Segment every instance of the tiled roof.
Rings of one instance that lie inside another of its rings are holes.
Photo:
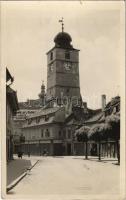
[[[32,113],[29,117],[28,115],[28,118],[32,118],[41,116],[51,114],[56,112],[62,108],[63,107],[54,107],[50,108],[44,108],[39,110],[33,114]]]
[[[117,96],[113,98],[112,99],[106,106],[105,109],[106,110],[112,106],[116,106],[115,105],[120,103],[120,98],[121,97]]]
[[[23,128],[33,127],[37,127],[43,125],[49,124],[54,122],[54,118],[56,117],[53,116],[49,117],[48,121],[45,121],[44,117],[43,119],[42,117],[39,123],[36,123],[35,119],[31,124],[25,124],[24,123]]]
[[[10,105],[14,112],[18,110],[19,109],[18,104],[17,94],[16,91],[15,91],[11,88],[9,87],[11,86],[7,86],[6,89],[7,100],[9,101]]]
[[[29,99],[31,100],[27,100],[26,102],[19,102],[19,108],[22,109],[30,109],[28,110],[37,109],[35,110],[42,108],[42,107],[40,99]]]
[[[10,73],[7,67],[6,70],[6,82],[10,80],[11,80],[12,83],[14,80],[14,79]]]
[[[84,122],[89,123],[95,122],[99,120],[103,117],[103,113],[101,112],[98,113],[90,118],[86,121]]]

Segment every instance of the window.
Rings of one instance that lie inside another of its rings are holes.
[[[59,137],[61,137],[61,131],[59,131]]]
[[[71,136],[71,131],[72,130],[68,129],[68,137],[70,140]]]
[[[120,110],[120,105],[117,105],[116,110],[118,113]]]
[[[45,135],[46,137],[50,137],[50,134],[48,129],[46,129]]]
[[[50,66],[50,70],[52,73],[54,69],[53,62]]]
[[[51,52],[50,55],[50,60],[53,60],[53,52]]]
[[[45,121],[48,121],[49,120],[49,116],[47,115],[45,115]]]
[[[63,137],[66,138],[66,130],[63,130]]]
[[[32,139],[35,139],[35,136],[32,136]]]
[[[68,89],[66,91],[68,94],[70,90]]]
[[[43,128],[41,131],[41,137],[45,136],[44,135],[43,132]]]
[[[32,119],[28,119],[28,124],[30,125],[32,123]]]
[[[36,119],[36,123],[39,123],[40,121],[40,117],[37,117]]]
[[[65,59],[70,59],[70,52],[65,52]]]

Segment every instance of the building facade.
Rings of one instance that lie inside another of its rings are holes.
[[[16,149],[17,151],[21,148],[22,151],[27,154],[29,151],[30,153],[31,154],[42,155],[45,148],[48,153],[48,155],[63,155],[64,152],[63,147],[63,125],[65,117],[65,111],[64,107],[56,107],[54,108],[48,108],[42,109],[35,113],[29,116],[25,121],[22,128],[23,136],[25,136],[25,143],[16,145]]]
[[[16,92],[9,86],[13,83],[13,78],[10,73],[8,69],[6,69],[6,157],[7,161],[8,161],[12,159],[13,159],[14,145],[14,130],[13,121],[13,117],[16,113],[16,112],[18,109],[18,103],[17,96]]]
[[[83,143],[77,141],[74,136],[75,130],[85,125],[91,127],[98,123],[104,123],[106,115],[110,114],[114,108],[117,103],[117,101],[113,99],[113,103],[108,103],[106,106],[106,96],[102,94],[102,109],[94,110],[88,108],[86,102],[82,102],[80,91],[79,70],[79,50],[74,48],[71,44],[72,40],[71,36],[62,30],[62,32],[58,33],[54,39],[55,46],[47,52],[47,92],[43,82],[41,88],[41,92],[39,95],[39,99],[33,100],[29,100],[23,104],[23,102],[19,104],[21,113],[29,112],[29,114],[26,114],[21,118],[17,115],[15,119],[15,133],[19,132],[18,135],[24,137],[23,141],[22,143],[19,136],[19,142],[15,142],[15,152],[22,151],[27,154],[43,155],[45,148],[49,155],[85,155],[85,148]],[[119,110],[118,106],[116,106],[116,110]],[[97,148],[97,144],[93,144],[96,148]],[[105,148],[103,143],[103,149]],[[104,155],[104,149],[103,152]]]
[[[16,153],[22,147],[22,151],[26,152],[30,151],[32,153],[37,152],[42,153],[44,148],[48,149],[49,155],[67,155],[72,153],[72,143],[73,137],[72,128],[67,126],[65,128],[65,120],[72,112],[73,106],[77,107],[81,107],[80,81],[79,80],[79,50],[74,48],[71,44],[72,40],[71,36],[62,30],[62,32],[58,33],[54,39],[55,46],[47,52],[47,92],[45,92],[45,87],[43,82],[41,88],[41,92],[38,100],[27,100],[29,101],[20,103],[19,105],[21,109],[36,109],[36,112],[32,115],[27,116],[24,121],[16,117],[15,120],[15,132],[21,134],[25,137],[25,143],[23,144],[20,143],[15,145],[16,147]],[[39,148],[39,150],[36,149]]]

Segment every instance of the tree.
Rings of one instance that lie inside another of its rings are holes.
[[[82,126],[80,129],[76,130],[75,135],[76,136],[78,141],[80,142],[84,142],[86,147],[85,158],[86,159],[88,159],[88,133],[90,129],[88,126]]]
[[[117,155],[119,165],[120,163],[120,147],[119,143],[120,137],[120,116],[115,114],[113,114],[111,115],[107,117],[106,116],[106,121],[111,127],[111,131],[109,133],[109,137],[114,140],[115,140],[117,148]]]
[[[104,123],[99,123],[101,124],[97,124],[90,129],[89,134],[89,138],[90,140],[94,140],[94,141],[98,142],[99,149],[98,153],[99,151],[98,157],[100,162],[101,158],[101,141],[107,139],[108,137],[107,130],[111,129],[110,128],[108,124]]]

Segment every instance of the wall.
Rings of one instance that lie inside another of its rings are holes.
[[[8,101],[7,99],[6,102],[6,156],[7,160],[13,159],[13,136],[12,138],[13,132],[13,117],[12,117],[13,115],[12,110]]]
[[[22,129],[23,135],[24,135],[26,140],[30,140],[35,139],[33,140],[45,139],[54,138],[58,138],[59,136],[59,132],[61,129],[60,125],[56,124],[47,124],[49,125],[45,125],[34,127],[30,127],[24,128]],[[46,136],[46,130],[48,129],[50,135],[48,136],[50,137]]]

